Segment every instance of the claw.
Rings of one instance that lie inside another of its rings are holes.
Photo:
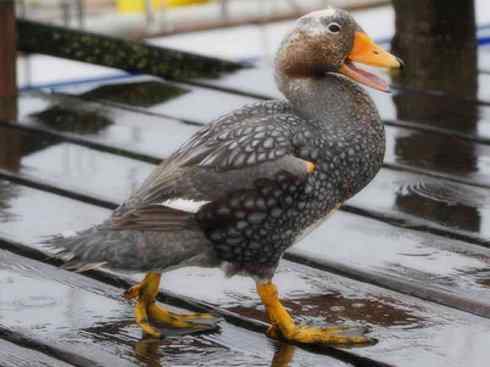
[[[210,314],[202,313],[183,314],[182,315],[171,312],[153,302],[148,308],[149,319],[154,322],[164,324],[173,328],[182,328],[191,329],[197,331],[216,329],[219,320]]]
[[[127,290],[123,295],[124,298],[129,299],[137,298],[137,303],[135,307],[135,315],[136,321],[143,331],[145,335],[155,338],[160,338],[162,334],[152,323],[158,324],[162,324],[173,329],[180,329],[183,331],[178,334],[187,333],[191,333],[215,330],[219,328],[218,323],[219,319],[209,314],[203,313],[194,313],[182,315],[171,312],[157,304],[155,300],[159,290],[160,278],[160,273],[148,273],[143,281]]]
[[[297,326],[292,318],[284,307],[279,301],[277,289],[271,281],[259,282],[257,285],[257,290],[265,307],[268,318],[272,325],[267,331],[267,335],[273,338],[280,339],[302,344],[312,344],[345,346],[366,346],[376,344],[378,340],[364,336],[369,330],[363,327],[356,327],[338,326],[323,328]]]
[[[122,295],[125,299],[130,300],[138,297],[140,294],[142,286],[142,284],[140,283],[130,288],[126,291]]]
[[[157,329],[150,325],[149,321],[145,302],[139,300],[135,307],[135,315],[136,321],[143,331],[145,335],[150,336],[154,338],[160,338],[161,334]]]
[[[300,343],[309,344],[318,344],[342,346],[366,346],[375,344],[377,340],[364,335],[364,331],[360,332],[360,328],[340,328],[336,327],[326,328],[304,327],[297,327],[288,333],[288,335],[283,335],[286,339]]]

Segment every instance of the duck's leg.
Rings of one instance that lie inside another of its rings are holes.
[[[135,308],[135,316],[137,324],[143,329],[144,333],[157,338],[161,336],[160,332],[156,328],[151,325],[149,320],[148,309],[150,305],[155,303],[156,294],[158,294],[161,274],[159,273],[152,272],[147,274],[142,282],[131,288],[123,296],[128,299],[137,298],[137,302]]]
[[[272,325],[269,329],[267,333],[270,337],[277,338],[281,338],[299,343],[308,344],[320,344],[344,346],[364,346],[374,344],[376,340],[365,336],[365,331],[360,328],[353,328],[333,327],[323,328],[299,326],[297,325],[279,300],[276,286],[270,280],[263,282],[257,282],[257,291],[266,309],[267,316]]]
[[[160,333],[150,322],[164,324],[174,328],[186,328],[195,331],[199,331],[212,329],[216,327],[205,320],[216,320],[212,315],[204,313],[195,313],[182,315],[170,312],[156,303],[156,297],[159,291],[160,285],[161,273],[151,272],[146,274],[144,280],[140,283],[132,287],[122,295],[127,299],[137,298],[137,303],[135,307],[135,313],[136,321],[146,334],[155,337],[160,337]]]
[[[290,366],[291,362],[293,359],[296,347],[292,345],[285,342],[280,344],[280,346],[278,350],[274,353],[274,355],[273,359],[271,363],[271,367],[281,367]]]

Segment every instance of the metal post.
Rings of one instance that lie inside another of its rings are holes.
[[[70,1],[66,0],[62,2],[60,6],[61,6],[63,19],[63,23],[65,27],[69,27],[71,22],[71,15],[70,11],[71,6]]]
[[[155,20],[155,17],[151,0],[145,0],[144,5],[145,3],[145,10],[146,22],[146,26],[148,27],[153,25]]]
[[[475,8],[473,0],[457,1],[448,6],[447,0],[393,0],[396,17],[396,35],[392,42],[394,52],[406,62],[406,67],[400,77],[399,82],[410,88],[438,90],[466,98],[475,95],[477,87],[477,49]]]
[[[0,97],[11,97],[16,95],[16,45],[15,22],[15,8],[14,1],[0,1]]]
[[[476,25],[474,2],[470,0],[449,2],[445,0],[393,0],[396,17],[396,34],[392,42],[393,52],[405,61],[406,67],[395,79],[400,87],[410,89],[411,93],[398,93],[393,98],[396,107],[398,119],[445,129],[452,129],[472,135],[476,129],[480,116],[480,106],[476,101],[478,97],[478,75]],[[474,145],[460,139],[434,138],[431,146],[425,143],[423,133],[418,133],[395,137],[395,152],[402,152],[403,159],[409,162],[422,159],[429,166],[456,170],[461,174],[472,174],[478,170],[478,156]],[[478,232],[483,224],[478,208],[462,205],[452,210],[449,217],[438,202],[428,200],[423,203],[423,218],[437,222],[464,223],[461,228],[468,231]],[[395,204],[402,212],[420,215],[420,196],[414,191],[397,194]],[[438,95],[424,92],[438,90]],[[465,159],[461,160],[461,152],[465,150]],[[442,93],[446,94],[445,98],[440,97]]]
[[[85,1],[83,0],[76,0],[75,2],[76,12],[78,20],[78,23],[79,29],[84,29],[85,27]]]
[[[0,123],[11,123],[15,121],[17,116],[16,85],[16,47],[15,6],[14,1],[0,1]],[[22,150],[22,143],[19,139],[19,135],[12,132],[14,131],[8,129],[0,134],[0,167],[15,170],[19,169]]]

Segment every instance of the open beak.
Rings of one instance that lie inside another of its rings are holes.
[[[376,67],[391,68],[400,68],[404,65],[401,60],[384,50],[378,45],[364,32],[356,32],[352,51],[341,66],[339,72],[348,77],[360,83],[381,91],[388,92],[389,88],[387,82],[373,74],[359,68],[352,63],[355,62]]]

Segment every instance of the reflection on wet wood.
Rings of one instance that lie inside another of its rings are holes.
[[[82,94],[81,97],[96,100],[105,100],[122,104],[127,105],[147,108],[159,104],[163,104],[188,92],[187,89],[165,83],[154,81],[144,81],[142,82],[119,83],[114,85],[104,85]]]
[[[58,140],[46,138],[43,146],[51,148],[37,158],[28,156],[22,159],[24,170],[19,177],[12,173],[2,172],[3,177],[35,187],[42,187],[53,192],[109,208],[113,208],[128,196],[149,173],[153,166],[121,157],[104,154],[64,142],[60,145]],[[393,271],[391,262],[406,263],[408,258],[398,258],[390,236],[383,242],[380,234],[390,232],[389,227],[360,217],[353,223],[344,225],[338,218],[346,218],[345,214],[340,213],[332,219],[335,223],[337,241],[341,243],[362,243],[366,240],[379,245],[383,243],[386,262],[360,271],[363,261],[356,261],[356,256],[352,255],[348,263],[345,258],[335,256],[336,241],[328,243],[329,253],[327,257],[331,261],[328,266],[329,271],[337,271],[347,265],[342,274],[367,281],[393,289],[485,316],[490,315],[488,306],[490,302],[477,297],[472,301],[477,294],[478,287],[473,287],[476,293],[467,292],[468,288],[464,283],[458,286],[446,284],[448,280],[456,280],[461,277],[461,271],[469,271],[474,264],[471,260],[471,256],[464,255],[448,279],[429,274],[433,279],[434,287],[420,279],[417,269],[406,269],[404,274]],[[383,192],[383,196],[387,199],[387,184],[393,187],[393,200],[407,198],[407,192],[416,194],[413,203],[426,203],[420,207],[416,206],[407,213],[426,219],[433,219],[433,214],[444,213],[454,207],[455,195],[445,185],[443,191],[426,183],[413,185],[409,183],[415,179],[413,174],[387,171],[381,174],[382,178],[367,189],[367,194],[360,194],[360,199],[355,199],[358,207],[377,210],[381,215],[390,211],[389,202],[372,203],[372,197],[380,197],[377,191]],[[464,248],[464,244],[427,234],[420,234],[420,241],[431,239],[432,245],[427,247],[426,251],[433,253],[434,244],[453,243],[452,247],[446,246],[450,253],[459,247]],[[469,219],[467,211],[461,211],[464,215],[450,217],[451,222],[445,222],[435,217],[435,222],[441,222],[450,229],[454,225],[468,230],[479,231],[478,227],[465,226]],[[404,220],[402,227],[406,227],[411,217],[403,216],[408,207],[400,202],[401,212],[393,211],[392,217]],[[461,202],[478,204],[479,200],[474,198],[474,190],[459,198]],[[416,250],[416,243],[403,241],[407,246],[402,249],[408,254]],[[363,228],[358,238],[351,238],[351,228]],[[64,160],[68,155],[72,157],[69,164],[56,164],[60,159]],[[436,262],[443,264],[447,256],[443,251]],[[34,135],[18,131],[26,140],[33,139]],[[445,208],[441,202],[443,198],[450,200],[450,208]],[[330,228],[327,222],[323,236],[329,238]],[[391,277],[378,272],[380,266],[384,272],[392,273]],[[398,230],[400,237],[407,233],[406,229]],[[427,203],[436,205],[438,209],[427,211],[431,207]],[[361,249],[353,249],[352,254],[358,254]],[[427,259],[427,262],[434,262],[434,256]],[[325,258],[318,265],[325,266]],[[118,181],[117,187],[113,186],[112,181]],[[76,163],[86,160],[87,164]],[[424,257],[419,262],[424,265]],[[372,237],[370,233],[379,233]],[[321,243],[321,237],[315,241]],[[86,177],[82,182],[79,177]],[[160,137],[164,134],[153,134]]]
[[[370,211],[373,216],[383,216],[388,219],[392,218],[393,222],[412,228],[430,228],[432,232],[480,244],[488,247],[490,239],[490,229],[486,224],[490,209],[487,204],[490,193],[486,190],[455,183],[449,183],[419,174],[397,171],[383,170],[367,188],[347,203],[354,209],[359,208],[368,215]]]
[[[20,167],[20,157],[22,157],[23,143],[22,137],[15,131],[10,129],[4,129],[0,135],[0,167],[16,172]]]
[[[12,96],[8,97],[0,97],[0,123],[11,123],[17,121],[17,96]]]
[[[0,336],[15,343],[20,343],[35,350],[40,349],[47,354],[80,366],[105,365],[132,365],[137,360],[158,366],[162,363],[213,366],[220,360],[220,365],[268,365],[275,354],[279,343],[267,342],[264,335],[248,332],[225,322],[218,333],[152,340],[140,339],[140,331],[133,321],[131,307],[120,295],[130,284],[124,277],[99,271],[90,272],[89,276],[99,280],[94,280],[83,275],[62,271],[51,266],[27,259],[31,257],[46,262],[52,261],[39,251],[17,244],[0,240],[0,246],[18,252],[22,257],[0,250],[0,269],[10,280],[9,286],[3,289],[7,292],[21,283],[31,290],[27,301],[16,300],[16,292],[5,293],[13,295],[4,300],[4,313],[11,315],[11,319],[0,323]],[[332,351],[336,360],[324,354],[313,354],[300,349],[296,353],[295,360],[304,363],[325,363],[330,366],[350,365],[361,366],[367,365],[381,367],[386,365],[348,352]],[[200,311],[210,309],[215,311],[220,309],[202,302],[200,306],[167,293],[161,300]],[[248,329],[257,330],[257,323],[222,310],[228,320]],[[54,310],[63,317],[49,321]],[[8,306],[15,303],[25,305],[15,309]],[[29,316],[34,311],[39,315],[36,319]],[[101,342],[106,346],[103,350],[97,349]],[[258,324],[260,332],[264,331],[264,324]],[[91,357],[77,357],[82,352]],[[36,333],[28,333],[28,329],[36,329]],[[50,336],[41,339],[38,334]],[[111,356],[117,348],[117,356]],[[72,346],[73,340],[78,341]],[[105,312],[106,316],[99,316]]]
[[[490,256],[486,250],[469,247],[463,243],[434,236],[427,233],[409,232],[405,225],[394,234],[390,227],[380,222],[370,221],[365,218],[338,213],[330,222],[320,228],[311,240],[307,240],[301,247],[307,253],[294,251],[294,255],[287,255],[286,258],[304,263],[360,280],[366,281],[408,294],[412,294],[422,298],[487,317],[490,315],[490,299],[482,293],[471,274],[477,269],[484,270],[488,265]],[[79,200],[112,209],[126,196],[129,188],[118,193],[112,189],[105,189],[97,185],[92,187],[93,192],[73,191],[73,188],[83,190],[92,188],[91,182],[86,180],[81,188],[79,178],[70,179],[70,175],[66,171],[62,176],[69,183],[67,190],[54,183],[60,179],[51,173],[43,172],[35,173],[36,168],[32,166],[29,170],[38,177],[30,178],[0,171],[1,176],[15,182],[42,189]],[[365,265],[367,258],[363,258],[363,248],[372,254],[367,247],[355,247],[366,242],[375,244],[377,250],[384,254],[381,258],[382,263]],[[411,269],[408,265],[412,253],[425,252],[432,256],[418,258],[416,267]],[[26,225],[31,219],[35,227],[37,218],[23,213],[23,218]],[[329,237],[333,227],[336,232],[335,241],[321,240]],[[444,277],[433,271],[438,268],[446,268]],[[43,184],[42,176],[51,176],[51,183]],[[95,222],[83,223],[76,223],[81,229]],[[105,174],[99,179],[95,176],[95,183],[105,181]],[[141,180],[152,168],[148,166],[141,176]],[[409,234],[418,240],[402,240]],[[448,255],[457,261],[450,267]],[[424,249],[419,246],[423,242],[431,244]],[[125,183],[124,175],[117,181],[121,184]],[[123,159],[116,166],[125,167]],[[41,197],[35,197],[33,201],[42,202]],[[328,256],[323,252],[325,247],[329,249]],[[351,254],[347,258],[342,254],[346,251]],[[103,157],[93,158],[97,161],[103,161]],[[407,256],[399,256],[402,250]],[[315,257],[308,256],[313,250]],[[394,247],[394,241],[398,242],[398,246]],[[95,172],[108,172],[104,169]],[[99,196],[102,189],[104,196]],[[385,238],[384,233],[390,233]],[[432,280],[427,284],[427,278]],[[115,180],[114,172],[111,176]],[[51,198],[51,205],[55,204]],[[353,228],[359,229],[353,232]],[[426,270],[422,272],[418,268]]]
[[[367,307],[364,303],[369,302],[372,312],[366,320],[375,327],[380,338],[390,340],[389,334],[384,335],[389,329],[387,323],[398,327],[404,319],[409,330],[420,330],[412,326],[420,322],[420,327],[424,328],[427,321],[416,321],[419,319],[434,322],[449,311],[438,310],[431,316],[425,316],[416,311],[434,307],[388,292],[389,296],[383,296],[386,292],[381,289],[350,281],[290,263],[283,263],[276,279],[284,297],[301,303],[306,322],[317,320],[319,316],[314,309],[321,313],[321,317],[331,313],[331,322],[360,318],[359,309]],[[46,218],[37,232],[22,233],[20,226],[2,226],[2,231],[10,237],[16,237],[30,243],[44,233],[53,233],[68,228],[84,227],[101,220],[108,212],[100,212],[100,215],[94,215],[97,208],[74,202],[73,207],[68,206],[67,199],[25,188],[16,194],[38,203],[40,207],[45,208],[48,202],[54,212],[59,212],[59,207],[64,207],[67,213],[72,213],[73,218],[67,214],[61,218],[45,214]],[[223,284],[223,278],[219,271],[201,274],[195,269],[185,275],[181,273],[170,277],[168,286],[180,293],[184,292],[188,295],[194,295],[197,289],[211,290],[210,284]],[[206,292],[201,298],[217,304],[235,303],[246,304],[248,299],[257,300],[253,290],[252,282],[247,288],[239,285],[244,282],[240,279],[232,279],[229,292],[222,293]],[[22,224],[31,227],[38,221],[38,215],[22,210],[22,206],[14,206],[9,210],[14,214],[23,213]],[[71,273],[63,272],[63,278],[77,288],[82,287],[84,277]],[[55,269],[49,270],[45,268],[38,271],[45,276],[56,276],[60,272]],[[112,331],[107,337],[106,342],[115,337]],[[401,351],[393,349],[393,359]],[[22,251],[23,256],[31,256],[29,252]],[[399,348],[408,348],[404,341]],[[105,291],[101,294],[107,295],[116,294]],[[381,304],[374,301],[382,296]],[[448,321],[444,321],[443,325],[453,325]],[[110,328],[112,320],[105,325]],[[314,301],[315,295],[319,296],[318,301]],[[320,307],[321,303],[325,308]]]
[[[294,315],[297,315],[298,320],[305,321],[309,319],[320,320],[328,325],[346,321],[353,323],[368,323],[374,327],[378,326],[389,327],[394,325],[416,327],[422,323],[423,321],[417,313],[402,308],[398,308],[392,304],[387,303],[377,299],[373,299],[367,300],[361,297],[357,298],[347,298],[343,295],[336,292],[331,292],[333,293],[307,296],[300,298],[288,299],[283,302],[285,307]],[[267,322],[265,313],[260,309],[243,306],[237,306],[229,309],[243,315]]]
[[[464,138],[441,133],[435,131],[430,133],[419,129],[403,128],[396,126],[388,126],[386,130],[387,152],[385,159],[385,164],[398,169],[414,169],[418,172],[430,174],[450,180],[483,186],[490,187],[490,170],[485,163],[490,153],[486,146],[480,144]],[[215,116],[227,112],[230,106],[238,106],[250,102],[242,97],[235,96],[231,103],[217,104],[216,101],[230,100],[230,96],[219,92],[193,88],[187,94],[170,103],[164,103],[153,106],[151,110],[176,119],[181,119],[185,122],[194,121],[196,125],[200,123],[205,124],[210,122],[212,116],[207,117],[203,110],[210,108]],[[143,150],[156,145],[152,140],[157,139],[148,131],[153,128],[157,128],[161,131],[158,139],[165,139],[167,144],[160,144],[162,153],[157,154],[155,158],[168,156],[173,149],[177,148],[180,142],[167,134],[168,122],[144,128],[143,134],[148,133],[150,139],[146,141]],[[439,121],[440,126],[447,123],[447,127],[462,125],[460,131],[465,131],[464,127],[470,115],[467,109],[456,114],[442,111],[432,119],[424,118],[425,124],[430,126],[428,121]],[[178,125],[172,124],[177,131],[189,131],[187,136],[180,134],[182,141],[198,128],[192,130],[182,124]],[[205,101],[206,107],[195,109],[184,108],[185,105],[193,105],[199,99]],[[38,112],[25,117],[26,111],[22,111],[21,121],[25,121],[35,117],[43,112]],[[64,88],[64,92],[75,93],[79,88]],[[402,97],[416,101],[409,94]],[[414,115],[418,109],[414,107],[410,109]],[[82,90],[94,88],[88,84]],[[112,109],[108,110],[115,114],[122,115]],[[425,98],[433,105],[433,99]],[[80,123],[80,127],[75,127],[74,131],[82,128]],[[52,96],[53,104],[57,97]],[[381,104],[381,110],[387,110]],[[461,108],[461,104],[456,104],[457,108]],[[139,134],[139,138],[145,137]],[[146,119],[151,120],[152,116]]]
[[[451,182],[443,194],[439,188],[446,184],[439,184],[430,177],[437,178],[446,177],[457,182],[485,185],[490,175],[486,168],[487,152],[486,146],[475,144],[459,138],[452,138],[446,135],[430,134],[424,135],[424,148],[432,151],[424,154],[423,150],[414,151],[405,149],[405,138],[420,135],[415,131],[387,128],[388,150],[386,161],[388,166],[400,170],[408,167],[417,169],[411,173],[384,170],[371,186],[365,190],[373,190],[378,186],[382,192],[385,187],[390,187],[393,197],[399,197],[399,210],[412,215],[392,218],[392,222],[435,231],[440,234],[444,234],[444,230],[440,231],[432,226],[431,222],[444,225],[449,233],[462,235],[461,239],[475,239],[480,243],[485,243],[485,229],[481,242],[478,234],[461,233],[461,229],[478,232],[479,225],[468,227],[468,211],[475,212],[472,208],[461,211],[464,215],[459,216],[451,215],[446,219],[438,219],[430,213],[445,216],[449,215],[452,203],[464,201],[475,204],[475,191]],[[146,149],[144,161],[158,162],[159,157],[167,155],[179,145],[179,141],[166,133],[170,127],[179,132],[182,142],[198,128],[164,120],[160,125],[155,117],[147,117],[145,123],[145,127],[137,137],[137,148]],[[443,154],[438,155],[439,145],[450,146],[453,141],[459,142],[458,149],[451,149],[458,153],[457,165]],[[130,120],[133,115],[113,108],[107,111],[118,117],[112,119],[117,123],[127,127],[117,126],[119,131],[113,136],[120,136],[122,129],[130,127],[125,123],[121,123],[122,119]],[[425,203],[412,208],[406,200],[414,195]],[[359,209],[372,211],[375,207],[369,204]],[[468,167],[467,162],[477,162],[472,172]],[[383,212],[368,215],[383,219]],[[133,143],[125,143],[126,151],[131,150]],[[160,154],[155,154],[149,150],[153,147],[159,150]],[[425,172],[418,180],[415,173]],[[21,112],[23,121],[28,121],[29,119]],[[478,209],[478,213],[486,211],[484,207]],[[103,134],[110,139],[107,129]],[[439,207],[436,211],[428,209]],[[447,228],[455,224],[456,228]],[[423,221],[417,221],[419,216]]]
[[[28,346],[24,347],[10,342],[4,339],[0,339],[0,359],[3,367],[23,367],[27,366],[32,367],[43,367],[52,366],[67,367],[74,366],[59,359],[51,357],[44,353],[32,349]]]
[[[347,281],[339,277],[285,262],[281,266],[277,275],[277,282],[288,305],[301,308],[302,321],[310,323],[319,323],[319,317],[329,316],[328,321],[333,322],[361,319],[362,311],[366,316],[362,322],[372,326],[376,336],[389,345],[357,350],[354,353],[394,362],[401,354],[407,366],[416,366],[421,360],[430,361],[437,355],[427,350],[444,348],[441,344],[430,344],[429,340],[436,335],[444,340],[443,330],[448,331],[454,326],[462,324],[479,325],[474,332],[478,336],[482,329],[490,326],[478,319],[402,296],[357,282]],[[72,312],[67,313],[80,323],[83,331],[78,338],[82,342],[84,338],[93,338],[98,341],[111,344],[123,342],[123,358],[133,358],[133,354],[127,350],[126,345],[134,345],[136,352],[141,354],[141,348],[147,349],[135,340],[136,326],[125,319],[130,311],[123,313],[120,323],[114,313],[108,322],[98,322],[99,326],[91,327],[82,326],[91,323],[90,318],[108,309],[115,309],[105,302],[102,309],[87,312],[86,307],[95,307],[98,303],[83,299],[77,303],[77,313]],[[52,279],[84,292],[88,291],[98,296],[103,296],[118,300],[118,291],[80,275],[57,270],[56,268],[26,260],[25,256],[33,256],[46,261],[46,257],[34,250],[22,249],[20,245],[11,244],[10,249],[17,251],[23,255],[24,259],[11,255],[5,255],[2,262],[4,268],[21,271],[22,276],[28,276],[32,272],[35,279],[42,273],[43,282]],[[236,284],[231,286],[228,295],[214,293],[210,285],[224,282],[220,272],[193,271],[187,276],[194,287],[184,287],[177,284],[172,287],[178,289],[180,294],[194,294],[196,289],[208,289],[207,298],[214,303],[218,303],[215,297],[227,297],[229,303],[247,304],[247,298],[257,300],[252,287],[246,288],[238,286],[244,280],[235,278],[229,281]],[[252,356],[244,357],[243,364],[254,355],[263,357],[270,354],[254,343],[262,343],[263,336],[239,333],[240,329],[225,324],[221,333],[197,340],[207,341],[228,347],[233,351],[235,345],[240,345],[240,350],[254,351]],[[346,361],[352,360],[355,366],[377,366],[381,365],[338,351],[335,356]],[[304,361],[329,363],[325,356],[310,355],[299,349],[294,357],[297,362]],[[212,310],[219,311],[231,322],[236,322],[236,316],[213,306]],[[124,283],[123,279],[118,280],[108,273],[104,281]],[[242,326],[256,328],[247,320],[238,322]],[[161,349],[159,355],[169,357],[170,350]],[[210,355],[210,360],[221,360],[219,353]],[[193,356],[185,355],[183,360],[193,363]],[[245,309],[235,309],[245,315],[252,315]],[[227,355],[228,361],[240,358],[233,355]],[[182,282],[187,277],[180,273],[177,278]],[[417,355],[417,358],[405,359],[408,354]],[[209,303],[199,301],[199,304],[209,307]],[[52,294],[43,287],[43,294]],[[396,338],[391,337],[393,332],[400,336]],[[167,296],[163,299],[175,301]],[[16,319],[23,318],[20,314]],[[64,223],[56,224],[61,227]],[[91,273],[97,277],[101,275]]]
[[[0,255],[1,262],[0,269],[4,278],[9,279],[8,283],[2,283],[2,313],[5,317],[0,322],[0,335],[11,342],[18,343],[23,340],[25,345],[35,349],[39,349],[50,355],[78,366],[131,366],[138,365],[138,359],[135,355],[134,349],[139,339],[139,330],[133,322],[131,306],[123,301],[119,295],[121,290],[75,274],[65,273],[56,268],[2,251]],[[219,354],[224,348],[211,342],[202,344],[195,336],[179,339],[169,340],[161,346],[164,353],[166,349],[175,351],[166,355],[170,363],[173,359],[186,358],[190,361],[198,359],[204,354]],[[30,291],[19,298],[16,291],[19,286]],[[112,327],[119,324],[119,328]],[[95,325],[99,326],[92,330]]]
[[[403,34],[393,42],[401,54],[417,40],[421,53],[408,54],[408,65],[417,67],[398,77],[400,88],[392,95],[372,94],[388,124],[386,165],[373,183],[303,242],[286,254],[275,277],[285,304],[301,322],[318,325],[344,323],[367,325],[381,342],[373,347],[348,351],[333,348],[308,350],[264,338],[264,314],[250,279],[236,277],[227,281],[219,270],[183,269],[165,274],[160,302],[190,310],[211,310],[225,317],[219,333],[170,337],[158,341],[142,339],[133,319],[131,306],[120,299],[120,292],[137,278],[101,270],[82,275],[65,272],[53,266],[62,263],[40,244],[42,236],[68,230],[78,230],[100,222],[109,215],[109,211],[132,192],[160,159],[165,157],[202,125],[234,108],[256,100],[277,96],[269,69],[244,69],[228,74],[239,66],[185,54],[184,70],[147,68],[148,58],[126,60],[124,68],[140,67],[173,78],[225,76],[221,79],[168,83],[145,77],[130,77],[103,85],[98,82],[57,89],[67,95],[36,93],[20,96],[18,118],[14,113],[0,119],[18,123],[0,126],[0,234],[0,265],[1,281],[0,356],[14,367],[35,360],[75,366],[251,365],[256,366],[316,365],[329,366],[443,365],[448,367],[475,366],[489,358],[487,345],[490,331],[490,252],[489,203],[490,108],[478,102],[490,100],[485,80],[487,76],[476,72],[476,50],[471,34],[474,21],[471,2],[443,9],[442,1],[421,0],[409,5],[397,0],[396,7],[425,7],[416,18],[397,19],[399,31],[411,23],[422,24],[410,30],[418,39]],[[20,46],[42,51],[44,44],[33,42],[40,37],[67,47],[56,50],[65,56],[119,66],[121,54],[145,52],[152,57],[163,51],[90,35],[23,22],[21,28],[30,35],[19,39]],[[448,42],[454,44],[443,56],[453,60],[441,66],[425,46],[446,47]],[[463,18],[458,25],[430,20],[438,12]],[[100,52],[100,48],[119,45],[128,47],[120,54]],[[439,31],[454,33],[448,39],[429,37]],[[167,61],[184,54],[166,50]],[[26,350],[23,361],[11,357]]]
[[[24,160],[23,164],[31,176],[30,182],[35,187],[48,179],[45,190],[55,186],[59,187],[54,192],[74,198],[79,199],[109,208],[113,208],[128,195],[131,190],[151,171],[152,166],[134,162],[127,159],[112,157],[105,158],[102,154],[79,147],[70,147],[65,143],[57,148],[50,148],[50,154],[44,156],[42,160],[35,160],[36,165],[31,166],[28,159]],[[378,274],[376,268],[369,269],[373,277],[355,270],[363,261],[359,261],[354,267],[350,265],[350,269],[342,274],[362,279],[393,289],[407,293],[482,315],[489,315],[488,307],[480,299],[470,300],[476,295],[470,293],[465,296],[467,286],[452,288],[445,285],[445,280],[440,283],[435,275],[434,281],[440,289],[432,288],[431,284],[426,284],[416,278],[416,272],[402,275],[412,280],[395,279]],[[359,217],[357,222],[344,225],[340,222],[335,225],[337,232],[337,240],[341,243],[361,243],[367,239],[379,246],[380,239],[379,234],[371,239],[370,233],[384,233],[389,229],[373,222],[371,226],[364,226],[367,222]],[[57,162],[56,156],[65,157],[67,148],[74,156],[92,156],[93,162],[98,162],[99,168],[94,171],[92,167],[85,173],[77,168],[72,173],[71,169],[62,171],[58,173],[50,169],[43,162]],[[462,275],[457,273],[463,271],[466,261],[470,267],[474,265],[470,258],[462,258],[452,278],[456,280]],[[119,182],[118,190],[114,190],[107,177],[110,167],[114,164],[122,170],[120,175],[112,170],[110,174],[111,178]],[[384,251],[393,255],[386,256],[386,261],[395,261],[395,253],[389,249],[393,237],[389,237],[386,242]],[[365,228],[358,238],[349,239],[351,228]],[[332,260],[336,259],[334,242],[327,245],[330,251],[328,258]],[[334,271],[342,268],[342,259],[340,263],[330,263],[329,270]],[[29,185],[29,179],[15,177],[11,174],[8,178]],[[434,236],[432,241],[434,247],[434,241],[441,243],[449,241]],[[82,186],[80,179],[80,175],[85,177],[91,173],[92,180],[85,179]],[[414,244],[407,247],[402,251],[409,252],[414,250]],[[345,214],[338,214],[332,221],[339,222],[338,218],[343,218]],[[111,186],[105,187],[99,183],[108,181]],[[327,224],[325,228],[327,237],[331,227]],[[140,171],[133,179],[127,180],[131,171],[133,176]],[[382,183],[379,189],[386,193],[386,188]],[[388,262],[385,266],[385,271],[390,270]],[[443,256],[440,259],[441,264],[447,259]],[[468,216],[462,216],[462,220],[468,221]],[[374,194],[367,194],[365,198],[371,198]],[[430,257],[428,261],[434,262],[434,258]],[[369,202],[360,206],[370,206]],[[379,232],[374,227],[381,226]],[[425,234],[426,240],[432,236]],[[451,251],[459,247],[455,244]],[[403,236],[403,231],[399,230],[400,236]],[[426,251],[433,252],[429,246]],[[401,258],[396,261],[407,262]],[[440,205],[440,200],[436,200],[436,204]],[[359,250],[352,250],[355,255]],[[474,255],[481,257],[481,252]],[[462,249],[465,244],[459,243]],[[379,208],[381,212],[388,210]],[[376,188],[373,183],[372,191]],[[24,221],[28,219],[24,214]],[[429,288],[433,292],[426,292]],[[58,184],[62,180],[64,184]],[[65,192],[61,190],[65,186]],[[355,256],[352,259],[355,264]],[[321,242],[320,238],[316,241]]]

